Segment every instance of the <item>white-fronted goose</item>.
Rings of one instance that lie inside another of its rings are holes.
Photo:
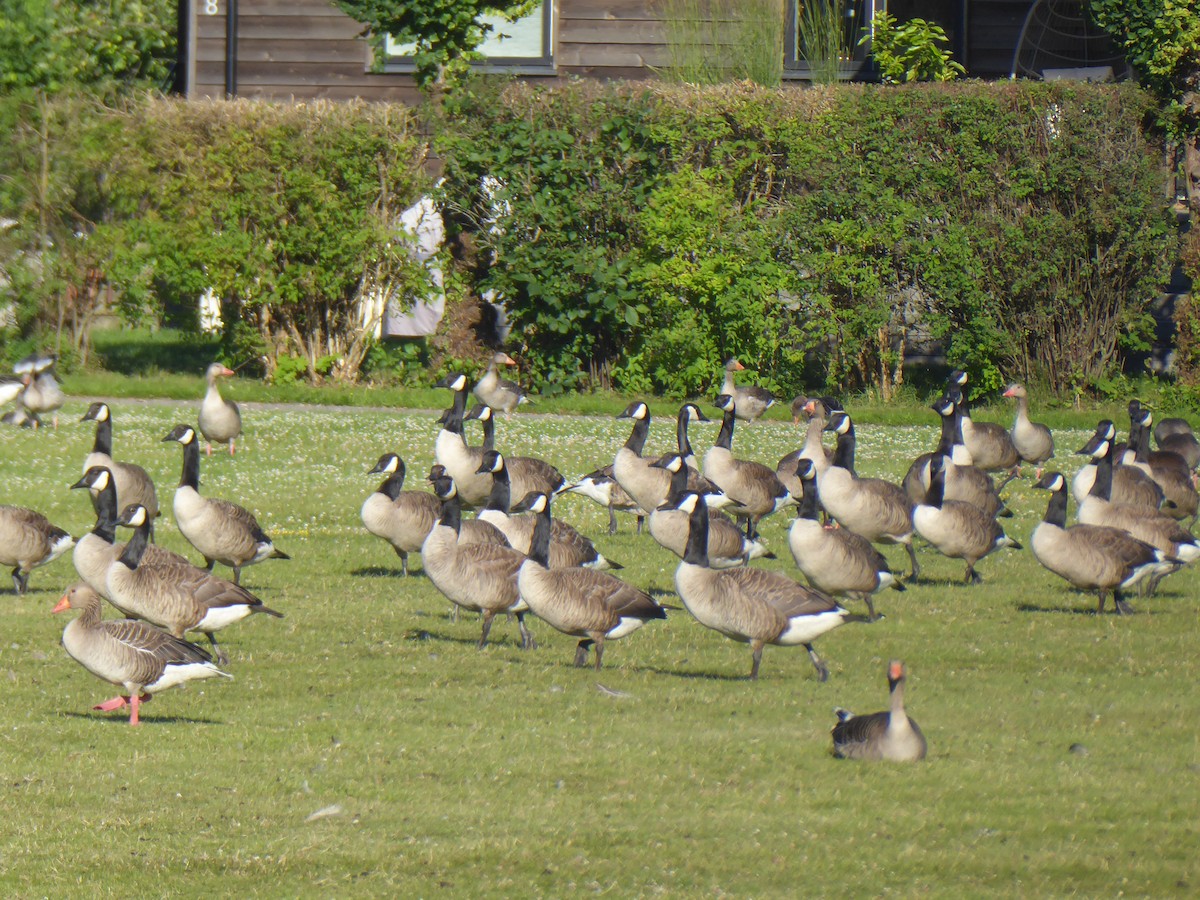
[[[111,472],[106,467],[96,466],[89,469],[79,481],[71,485],[71,489],[89,489],[96,516],[96,522],[91,532],[84,535],[74,544],[73,562],[78,575],[103,598],[108,599],[107,572],[112,563],[123,551],[125,542],[115,542],[115,531],[118,512],[115,487]],[[155,564],[177,563],[189,564],[187,558],[152,543],[145,548],[143,560]]]
[[[1162,551],[1118,528],[1084,524],[1066,526],[1067,496],[1065,477],[1056,472],[1047,472],[1035,486],[1052,492],[1045,515],[1033,532],[1030,543],[1034,556],[1043,567],[1065,579],[1076,588],[1087,591],[1096,590],[1098,597],[1098,614],[1103,612],[1107,593],[1112,592],[1115,611],[1119,614],[1132,612],[1122,593],[1144,580],[1155,581],[1173,572],[1182,563],[1166,556]]]
[[[112,419],[110,407],[105,402],[93,402],[80,421],[96,421],[96,431],[92,450],[85,459],[82,471],[85,475],[92,467],[104,467],[110,471],[116,495],[117,510],[136,503],[145,507],[152,519],[160,514],[154,483],[144,469],[136,464],[117,462],[112,459]]]
[[[465,544],[460,541],[461,508],[453,478],[443,475],[432,478],[434,492],[442,503],[439,520],[431,530],[421,549],[423,569],[436,587],[456,606],[482,614],[482,631],[478,647],[483,648],[486,643],[496,613],[513,613],[518,621],[522,649],[531,649],[536,645],[524,621],[528,606],[518,594],[516,573],[527,557],[515,549],[491,544]]]
[[[530,492],[541,492],[556,494],[567,489],[569,485],[555,466],[534,456],[506,456],[506,464],[514,495],[521,496]],[[484,429],[484,441],[480,448],[484,453],[495,448],[495,420],[493,408],[483,404],[477,404],[463,419],[479,419]],[[476,475],[480,474],[481,470],[477,470]]]
[[[234,584],[240,583],[241,568],[272,558],[289,559],[288,555],[274,546],[253,515],[242,507],[226,500],[202,497],[199,493],[199,451],[195,430],[185,424],[179,424],[162,441],[176,441],[181,445],[183,453],[181,480],[174,494],[173,509],[177,525],[184,536],[205,558],[207,568],[210,572],[216,561],[233,568]]]
[[[735,458],[731,449],[736,415],[734,397],[722,393],[715,402],[723,412],[722,425],[714,446],[704,455],[703,474],[720,488],[731,502],[728,508],[730,514],[746,520],[746,536],[753,540],[758,538],[758,524],[765,517],[786,506],[795,503],[794,499],[770,467],[758,462]]]
[[[125,508],[116,523],[134,529],[133,536],[109,568],[106,581],[108,599],[121,611],[132,617],[144,619],[180,638],[188,631],[197,631],[207,635],[219,662],[227,663],[227,657],[215,638],[216,632],[252,614],[262,613],[282,619],[283,614],[265,606],[260,599],[239,585],[218,577],[189,563],[150,563],[145,560],[149,531],[149,519],[144,508],[136,505]]]
[[[64,405],[65,397],[53,371],[58,358],[54,353],[44,353],[30,355],[13,367],[18,375],[28,376],[25,386],[19,397],[19,402],[33,416],[33,427],[37,427],[41,415],[52,414],[53,427],[57,430],[58,410]]]
[[[708,515],[697,494],[689,492],[681,500],[678,508],[689,514],[689,535],[684,557],[676,572],[676,589],[686,608],[703,625],[736,641],[748,643],[752,650],[751,679],[757,679],[763,648],[766,644],[805,647],[821,682],[828,679],[828,669],[811,644],[816,638],[842,624],[848,613],[827,595],[799,583],[780,573],[747,567],[712,569],[707,558]]]
[[[652,464],[671,472],[671,483],[665,503],[650,514],[649,521],[650,533],[658,543],[682,559],[685,554],[689,527],[687,514],[676,507],[679,501],[687,490],[688,470],[681,455],[676,453],[667,455]],[[728,515],[708,505],[710,519],[707,553],[712,568],[724,568],[746,564],[751,558],[776,558],[761,541],[747,538]]]
[[[905,592],[905,584],[894,576],[885,557],[865,538],[845,528],[827,528],[819,522],[819,491],[816,468],[809,458],[798,461],[796,475],[803,483],[803,491],[796,518],[790,528],[788,542],[794,561],[812,586],[828,594],[857,598],[866,604],[871,622],[878,618],[871,596],[886,587]]]
[[[972,419],[967,385],[968,377],[964,371],[956,370],[950,377],[947,393],[959,405],[962,414],[961,425],[964,442],[972,457],[973,464],[986,471],[1013,470],[1019,464],[1020,456],[1007,429],[997,423],[976,422]]]
[[[485,405],[501,412],[510,413],[520,404],[531,402],[525,391],[516,382],[500,378],[498,365],[517,365],[514,359],[502,352],[497,352],[493,356],[486,371],[473,388],[473,394]]]
[[[735,386],[733,372],[742,371],[746,368],[734,357],[725,362],[724,379],[720,393],[732,397],[736,417],[750,424],[762,415],[775,401],[774,395],[760,386]]]
[[[463,426],[466,409],[466,390],[468,382],[465,375],[458,373],[446,376],[435,383],[435,387],[446,388],[454,392],[451,406],[442,413],[440,420],[442,427],[436,438],[434,454],[437,462],[445,468],[447,475],[453,479],[460,504],[475,507],[482,506],[486,501],[491,489],[491,478],[478,472],[484,450],[480,447],[469,446],[466,441]]]
[[[67,653],[90,672],[105,681],[123,688],[129,694],[95,705],[93,709],[106,711],[130,706],[130,725],[139,725],[139,707],[157,693],[189,681],[217,677],[232,679],[232,675],[219,670],[206,651],[146,622],[127,620],[102,621],[100,596],[86,584],[78,584],[67,590],[53,610],[54,614],[73,608],[81,613],[64,628],[62,643]]]
[[[982,581],[974,568],[975,564],[996,550],[1006,548],[1021,549],[1021,543],[1006,536],[998,521],[972,504],[944,499],[945,483],[944,462],[948,457],[936,457],[931,463],[931,483],[925,501],[913,509],[913,522],[916,532],[945,556],[964,560],[966,564],[965,580],[970,583]]]
[[[609,464],[585,475],[566,490],[577,493],[594,501],[608,510],[609,522],[608,532],[611,536],[617,534],[617,523],[615,512],[620,511],[635,514],[637,518],[637,533],[640,534],[646,514],[628,492],[617,482],[613,472],[613,465]]]
[[[601,670],[605,642],[619,639],[635,631],[650,620],[666,618],[666,612],[649,595],[606,572],[579,567],[554,568],[549,565],[552,525],[549,496],[542,492],[525,495],[514,509],[533,513],[536,522],[530,554],[520,567],[517,580],[521,597],[533,613],[562,633],[579,638],[575,659],[576,667],[585,666],[588,650],[595,646],[595,670]]]
[[[235,375],[234,371],[219,363],[213,363],[206,370],[207,389],[199,410],[198,423],[199,429],[207,441],[206,452],[211,455],[213,443],[228,444],[230,455],[234,456],[236,439],[242,433],[242,421],[237,404],[222,397],[216,380],[221,377],[231,377]]]
[[[1010,432],[1013,444],[1022,460],[1035,466],[1035,477],[1041,479],[1044,463],[1054,456],[1054,441],[1050,430],[1046,425],[1030,421],[1028,414],[1028,400],[1026,388],[1022,384],[1013,383],[1007,389],[1002,396],[1017,399],[1015,419]]]
[[[515,515],[511,513],[511,483],[504,456],[495,450],[487,450],[484,455],[480,470],[490,472],[494,481],[488,503],[479,514],[480,520],[491,524],[503,533],[512,547],[525,554],[530,554],[536,526],[536,515]],[[553,569],[576,566],[598,569],[621,569],[621,565],[605,558],[590,540],[566,522],[554,519],[548,558]]]
[[[891,543],[905,545],[911,564],[910,580],[917,580],[920,570],[913,545],[912,502],[901,487],[882,479],[858,477],[854,468],[856,439],[853,421],[843,411],[832,412],[826,427],[837,435],[837,447],[834,463],[823,470],[818,466],[817,480],[821,502],[828,514],[842,526],[862,536],[872,543]]]
[[[857,716],[845,709],[835,709],[838,720],[831,732],[834,756],[838,758],[906,762],[923,760],[927,752],[927,742],[918,724],[907,715],[904,705],[903,691],[907,673],[902,662],[894,660],[887,666],[891,709],[867,715]]]
[[[33,569],[50,563],[74,546],[73,538],[65,531],[51,524],[44,515],[23,507],[0,505],[0,566],[13,566],[12,577],[15,590],[18,595],[27,593],[29,574]]]

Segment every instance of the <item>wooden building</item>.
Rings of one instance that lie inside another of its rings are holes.
[[[402,48],[391,47],[391,55],[363,37],[363,27],[345,15],[329,0],[180,0],[180,65],[176,84],[187,97],[239,96],[277,100],[342,99],[356,98],[412,102],[418,97]],[[505,26],[511,37],[490,46],[493,67],[539,81],[574,76],[604,78],[655,78],[655,70],[670,63],[662,0],[545,0],[541,9],[516,28]],[[1017,41],[1033,0],[890,0],[889,9],[900,21],[916,15],[940,23],[952,39],[954,55],[973,77],[996,78],[1009,76]],[[785,39],[785,80],[804,81],[808,72],[791,39]],[[795,22],[797,0],[779,0],[788,23]],[[865,5],[861,21],[869,20],[872,6],[885,0],[858,0]],[[375,54],[383,51],[382,71],[376,71]]]

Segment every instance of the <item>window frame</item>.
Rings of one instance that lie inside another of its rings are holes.
[[[811,71],[807,61],[800,56],[798,21],[800,0],[788,0],[786,6],[784,44],[783,81],[811,80]],[[870,77],[871,71],[870,64],[871,43],[855,46],[852,61],[839,67],[839,81],[847,82]],[[858,0],[870,9],[870,15],[865,19],[862,27],[870,28],[870,22],[877,10],[886,9],[886,0]]]

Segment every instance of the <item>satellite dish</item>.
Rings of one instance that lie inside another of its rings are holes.
[[[1088,18],[1083,0],[1036,0],[1027,15],[1018,39],[1011,77],[1050,80],[1114,81],[1129,76],[1128,65],[1108,34]]]

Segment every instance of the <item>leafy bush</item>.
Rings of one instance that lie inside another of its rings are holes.
[[[869,30],[864,32],[859,43],[869,45],[883,84],[901,84],[916,81],[948,82],[966,73],[964,67],[952,59],[952,53],[942,45],[949,44],[949,39],[941,26],[916,17],[901,24],[884,9],[875,13]]]

